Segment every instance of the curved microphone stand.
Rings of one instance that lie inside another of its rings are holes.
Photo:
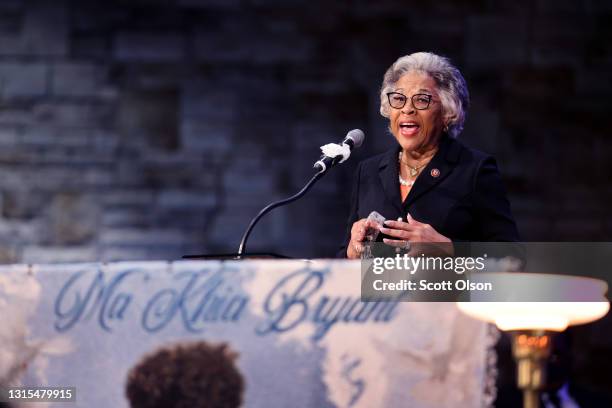
[[[325,171],[318,171],[298,193],[288,198],[278,201],[272,203],[263,208],[254,219],[250,223],[241,240],[237,255],[237,259],[241,259],[244,253],[246,246],[246,244],[250,234],[257,223],[262,217],[273,209],[283,205],[288,204],[300,198],[307,193],[310,188],[325,174]]]

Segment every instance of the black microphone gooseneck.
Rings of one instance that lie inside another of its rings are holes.
[[[324,174],[323,172],[319,172],[314,175],[306,185],[296,194],[288,198],[274,202],[268,205],[261,210],[256,217],[252,220],[244,234],[241,241],[238,251],[238,260],[242,257],[248,238],[254,227],[261,218],[270,211],[275,208],[295,201],[305,195],[318,179],[320,179]]]
[[[250,223],[241,240],[237,254],[237,258],[241,259],[245,251],[247,241],[253,229],[257,223],[262,217],[273,209],[290,203],[304,196],[315,183],[333,166],[340,162],[342,156],[331,157],[324,156],[312,166],[318,171],[299,192],[288,198],[274,202],[264,207]],[[364,132],[358,129],[352,129],[346,136],[342,143],[348,145],[350,149],[361,146],[364,138]]]

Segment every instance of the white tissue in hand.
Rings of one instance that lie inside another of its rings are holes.
[[[340,144],[330,143],[319,147],[324,155],[334,158],[338,156],[342,156],[340,163],[344,162],[349,158],[350,154],[350,148],[346,143]]]

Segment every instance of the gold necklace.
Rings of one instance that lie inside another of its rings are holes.
[[[410,172],[409,172],[411,177],[416,177],[418,174],[420,169],[421,169],[426,166],[429,161],[419,166],[412,166],[406,162],[402,160],[402,152],[400,151],[398,156],[399,162],[405,165],[409,168]]]

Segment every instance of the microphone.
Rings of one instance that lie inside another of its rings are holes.
[[[354,129],[348,132],[341,144],[331,144],[320,147],[324,152],[319,161],[317,161],[313,167],[318,170],[304,187],[296,194],[288,198],[271,203],[265,207],[252,219],[241,240],[237,254],[237,259],[242,259],[246,249],[246,245],[251,232],[259,220],[266,214],[275,208],[294,202],[305,195],[309,190],[319,179],[323,177],[327,170],[335,165],[348,159],[353,148],[361,146],[365,137],[364,132],[359,129]]]
[[[324,153],[318,161],[313,166],[317,171],[318,174],[322,174],[329,170],[332,167],[347,160],[350,156],[351,152],[353,149],[361,146],[365,137],[364,132],[359,129],[354,129],[349,131],[343,141],[339,144],[331,144],[333,152],[331,153]]]

